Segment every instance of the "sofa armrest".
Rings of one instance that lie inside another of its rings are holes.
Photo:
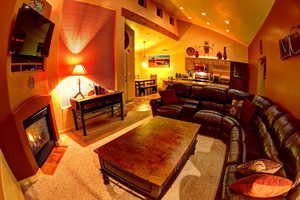
[[[155,116],[157,113],[157,108],[162,105],[162,101],[161,98],[156,98],[158,99],[154,99],[150,100],[150,103],[152,111],[153,116]]]

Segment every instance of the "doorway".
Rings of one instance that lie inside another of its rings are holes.
[[[124,70],[125,68],[125,91],[126,89],[125,96],[125,100],[128,101],[132,101],[135,96],[135,81],[134,83],[135,75],[135,41],[134,43],[135,34],[134,30],[131,28],[126,24],[125,23],[124,47],[124,51],[125,65]]]
[[[258,71],[257,78],[258,76],[257,81],[257,94],[263,96],[265,95],[266,80],[267,76],[266,78],[267,69],[266,62],[266,58],[265,56],[261,58],[258,61]]]

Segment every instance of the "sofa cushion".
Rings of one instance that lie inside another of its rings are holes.
[[[262,155],[263,155],[261,149],[261,148],[258,141],[258,136],[256,132],[257,131],[248,127],[243,127],[244,131],[245,131],[245,135],[246,151],[247,151],[246,156],[246,160],[249,161],[263,158]]]
[[[257,160],[249,161],[245,163],[241,164],[237,166],[238,172],[241,173],[245,175],[249,175],[257,173],[261,173],[274,174],[279,170],[282,168],[282,163],[277,162],[267,159],[259,159]]]
[[[298,130],[300,130],[300,127],[298,121],[293,117],[289,114],[286,114],[282,116],[275,121],[272,127],[272,136],[275,142],[280,151],[280,148],[286,139],[288,139],[290,135],[291,135],[297,131]]]
[[[178,119],[180,119],[182,110],[184,108],[180,105],[172,104],[167,105],[159,106],[157,109],[157,113],[162,116]]]
[[[285,112],[282,108],[277,105],[272,105],[263,112],[264,119],[266,122],[269,129],[273,126],[274,121],[275,121],[284,114],[285,114]]]
[[[191,93],[191,98],[201,100],[203,99],[203,87],[201,86],[192,86]]]
[[[191,95],[192,85],[180,84],[174,84],[173,87],[175,90],[178,97],[190,97]]]
[[[208,110],[201,110],[197,112],[194,117],[195,121],[201,124],[208,126],[212,126],[216,128],[221,128],[223,115],[220,113],[216,111]]]
[[[279,158],[279,154],[277,150],[276,146],[275,146],[270,134],[267,129],[265,124],[263,123],[262,119],[258,117],[256,120],[257,127],[256,127],[258,132],[259,140],[258,140],[260,144],[263,153],[266,158],[279,162],[281,162],[281,160]]]
[[[180,102],[179,98],[176,95],[176,93],[174,89],[170,89],[168,90],[160,91],[159,93],[163,102],[163,104],[179,104]]]
[[[238,193],[244,194],[244,195],[257,198],[270,198],[279,196],[284,194],[290,190],[293,184],[293,182],[288,179],[282,177],[266,174],[253,174],[255,175],[248,176],[239,180],[236,182],[230,185],[230,188],[234,191]]]
[[[228,89],[223,88],[211,87],[204,87],[202,91],[202,93],[204,100],[217,102],[218,103],[228,103],[229,101],[227,93]]]
[[[283,162],[284,163],[289,175],[292,180],[295,180],[298,174],[299,172],[300,174],[300,131],[297,131],[297,132],[290,136],[284,143],[281,148],[280,152],[280,156]]]
[[[227,165],[224,171],[224,176],[221,187],[222,190],[221,197],[215,199],[228,200],[261,200],[263,199],[258,198],[248,197],[234,192],[228,187],[233,183],[234,183],[243,177],[241,174],[237,173],[237,165],[236,164],[232,165]],[[272,198],[265,198],[264,200],[285,200],[285,198],[283,197],[276,197]],[[300,200],[298,199],[290,199],[293,200]]]
[[[203,109],[208,109],[215,110],[221,112],[225,111],[224,110],[224,105],[222,104],[217,103],[210,101],[201,101],[200,104],[200,108]]]
[[[256,105],[249,101],[250,100],[245,100],[243,104],[241,109],[241,113],[240,117],[242,124],[246,125],[247,126],[249,125],[252,120],[256,110]]]

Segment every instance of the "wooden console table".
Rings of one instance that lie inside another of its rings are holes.
[[[112,115],[113,117],[114,115],[114,105],[119,104],[120,104],[121,121],[122,120],[124,119],[123,104],[123,93],[121,92],[111,92],[113,93],[109,93],[100,95],[86,97],[83,99],[76,99],[72,98],[70,99],[75,125],[76,130],[79,130],[78,123],[78,119],[82,120],[81,121],[84,135],[85,137],[87,134],[85,122],[85,120],[91,119],[99,115],[94,116],[89,118],[85,118],[85,115],[98,112],[102,109],[104,108],[111,107]]]

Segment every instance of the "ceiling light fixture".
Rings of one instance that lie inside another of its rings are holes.
[[[184,10],[184,7],[180,6],[182,7],[179,7],[180,10]]]
[[[193,18],[190,16],[187,18],[190,20]]]
[[[228,24],[231,22],[229,20],[225,20],[225,23]]]
[[[207,25],[210,25],[210,22],[206,22]]]
[[[204,12],[201,13],[202,16],[206,16],[206,13]]]

